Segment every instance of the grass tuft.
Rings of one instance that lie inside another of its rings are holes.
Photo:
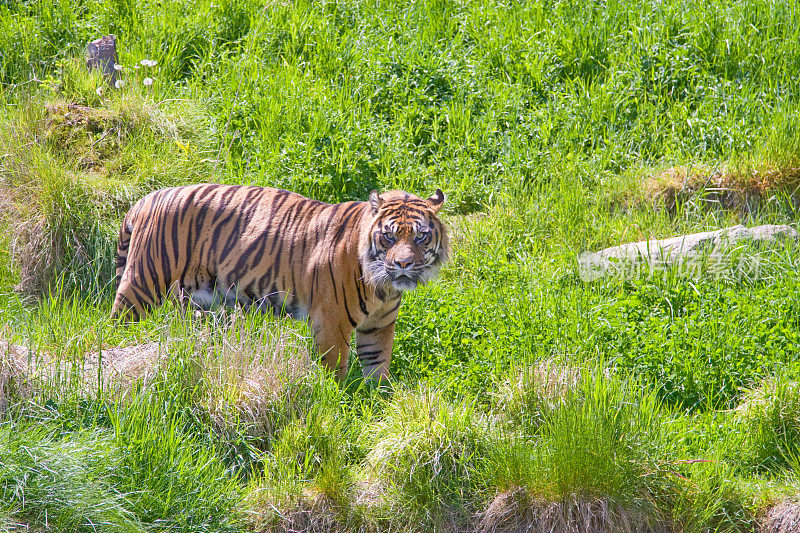
[[[495,404],[493,408],[511,427],[535,431],[563,404],[568,396],[580,383],[581,368],[546,360],[533,366],[526,366],[519,370],[510,371],[508,378],[500,384],[499,389],[494,397]]]
[[[4,341],[0,341],[0,420],[11,404],[27,398],[33,393],[27,372],[28,349]]]
[[[664,459],[662,426],[664,418],[654,394],[643,392],[632,382],[608,376],[598,369],[584,374],[574,389],[567,390],[559,405],[541,414],[541,424],[520,425],[517,432],[509,433],[492,448],[486,471],[488,487],[496,487],[497,492],[482,515],[482,525],[488,530],[502,529],[504,523],[516,528],[541,524],[546,528],[556,528],[575,519],[580,531],[609,530],[637,531],[660,527],[666,516],[665,511],[672,489],[663,473]]]
[[[744,467],[753,469],[758,472],[773,471],[787,467],[795,462],[800,455],[800,385],[791,375],[781,373],[774,377],[764,380],[761,385],[746,392],[741,402],[735,409],[731,429],[744,437],[743,442],[731,450],[731,461]]]
[[[200,348],[201,366],[205,392],[201,402],[207,411],[213,426],[222,436],[243,431],[248,437],[259,440],[271,439],[285,421],[299,417],[306,412],[314,402],[315,383],[321,379],[321,371],[312,360],[307,340],[299,335],[286,321],[268,321],[264,325],[258,316],[244,317],[239,313],[222,316],[222,323],[204,331],[206,337]]]
[[[289,418],[271,443],[270,450],[264,461],[264,474],[255,480],[255,487],[248,497],[246,507],[256,530],[302,531],[349,530],[362,523],[362,507],[357,502],[354,466],[363,459],[364,451],[354,444],[362,425],[341,405],[342,393],[333,383],[322,381],[315,385],[315,403],[305,412],[299,412]]]
[[[95,531],[99,528],[116,532],[140,532],[146,530],[137,519],[128,495],[119,485],[118,473],[124,466],[122,456],[108,432],[92,431],[60,437],[35,426],[19,428],[8,422],[0,425],[0,438],[5,443],[0,450],[0,517],[5,512],[12,530],[39,529],[39,524],[51,530],[85,532]]]
[[[391,512],[414,513],[421,527],[456,527],[471,516],[476,497],[477,470],[489,450],[487,422],[472,405],[455,405],[447,401],[440,391],[420,386],[417,390],[397,390],[385,409],[383,418],[366,429],[371,446],[366,460],[373,475],[388,482]]]
[[[66,274],[67,288],[108,290],[119,222],[134,201],[154,188],[185,183],[190,176],[196,179],[210,174],[212,136],[208,133],[209,116],[192,101],[184,100],[156,104],[135,91],[114,92],[107,97],[84,98],[73,82],[64,82],[59,95],[54,98],[43,95],[18,106],[0,108],[0,222],[8,229],[12,257],[19,275],[18,291],[43,296]],[[70,76],[86,84],[94,84],[92,74],[72,70]]]

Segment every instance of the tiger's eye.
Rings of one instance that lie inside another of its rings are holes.
[[[428,229],[421,229],[416,235],[413,240],[417,243],[421,243],[422,242],[428,237],[429,231]]]
[[[384,240],[385,239],[390,242],[394,242],[395,240],[395,235],[392,231],[387,231],[383,233]]]

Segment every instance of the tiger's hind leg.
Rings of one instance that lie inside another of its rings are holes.
[[[115,271],[115,286],[119,287],[123,276],[126,269],[129,250],[132,233],[132,228],[128,221],[124,219],[119,231],[117,249]]]
[[[123,319],[127,321],[138,321],[152,309],[162,303],[164,291],[157,278],[142,275],[142,268],[137,268],[136,264],[129,261],[121,276],[112,308],[111,317],[115,319]]]
[[[145,315],[152,307],[160,302],[160,298],[155,298],[136,287],[132,281],[124,275],[120,281],[112,308],[111,317],[114,319],[124,319],[128,321],[137,321]]]

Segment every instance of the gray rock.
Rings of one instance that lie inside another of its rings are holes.
[[[593,281],[611,275],[624,278],[632,277],[644,270],[655,271],[663,271],[674,266],[689,265],[693,267],[701,260],[709,261],[718,266],[734,246],[745,244],[760,246],[784,240],[796,240],[800,235],[798,231],[787,225],[765,225],[748,228],[740,225],[718,230],[685,235],[665,239],[634,242],[604,249],[598,252],[583,252],[578,258],[579,275],[583,281]]]

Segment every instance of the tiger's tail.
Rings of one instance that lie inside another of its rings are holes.
[[[132,234],[132,228],[126,216],[120,228],[117,247],[116,264],[115,289],[119,287],[121,279],[127,264],[128,253]]]
[[[132,225],[129,220],[129,216],[126,216],[121,225],[119,233],[116,260],[115,284],[116,294],[111,313],[112,318],[118,318],[132,307],[120,290],[123,275],[125,271],[127,264],[130,243],[132,235]]]

